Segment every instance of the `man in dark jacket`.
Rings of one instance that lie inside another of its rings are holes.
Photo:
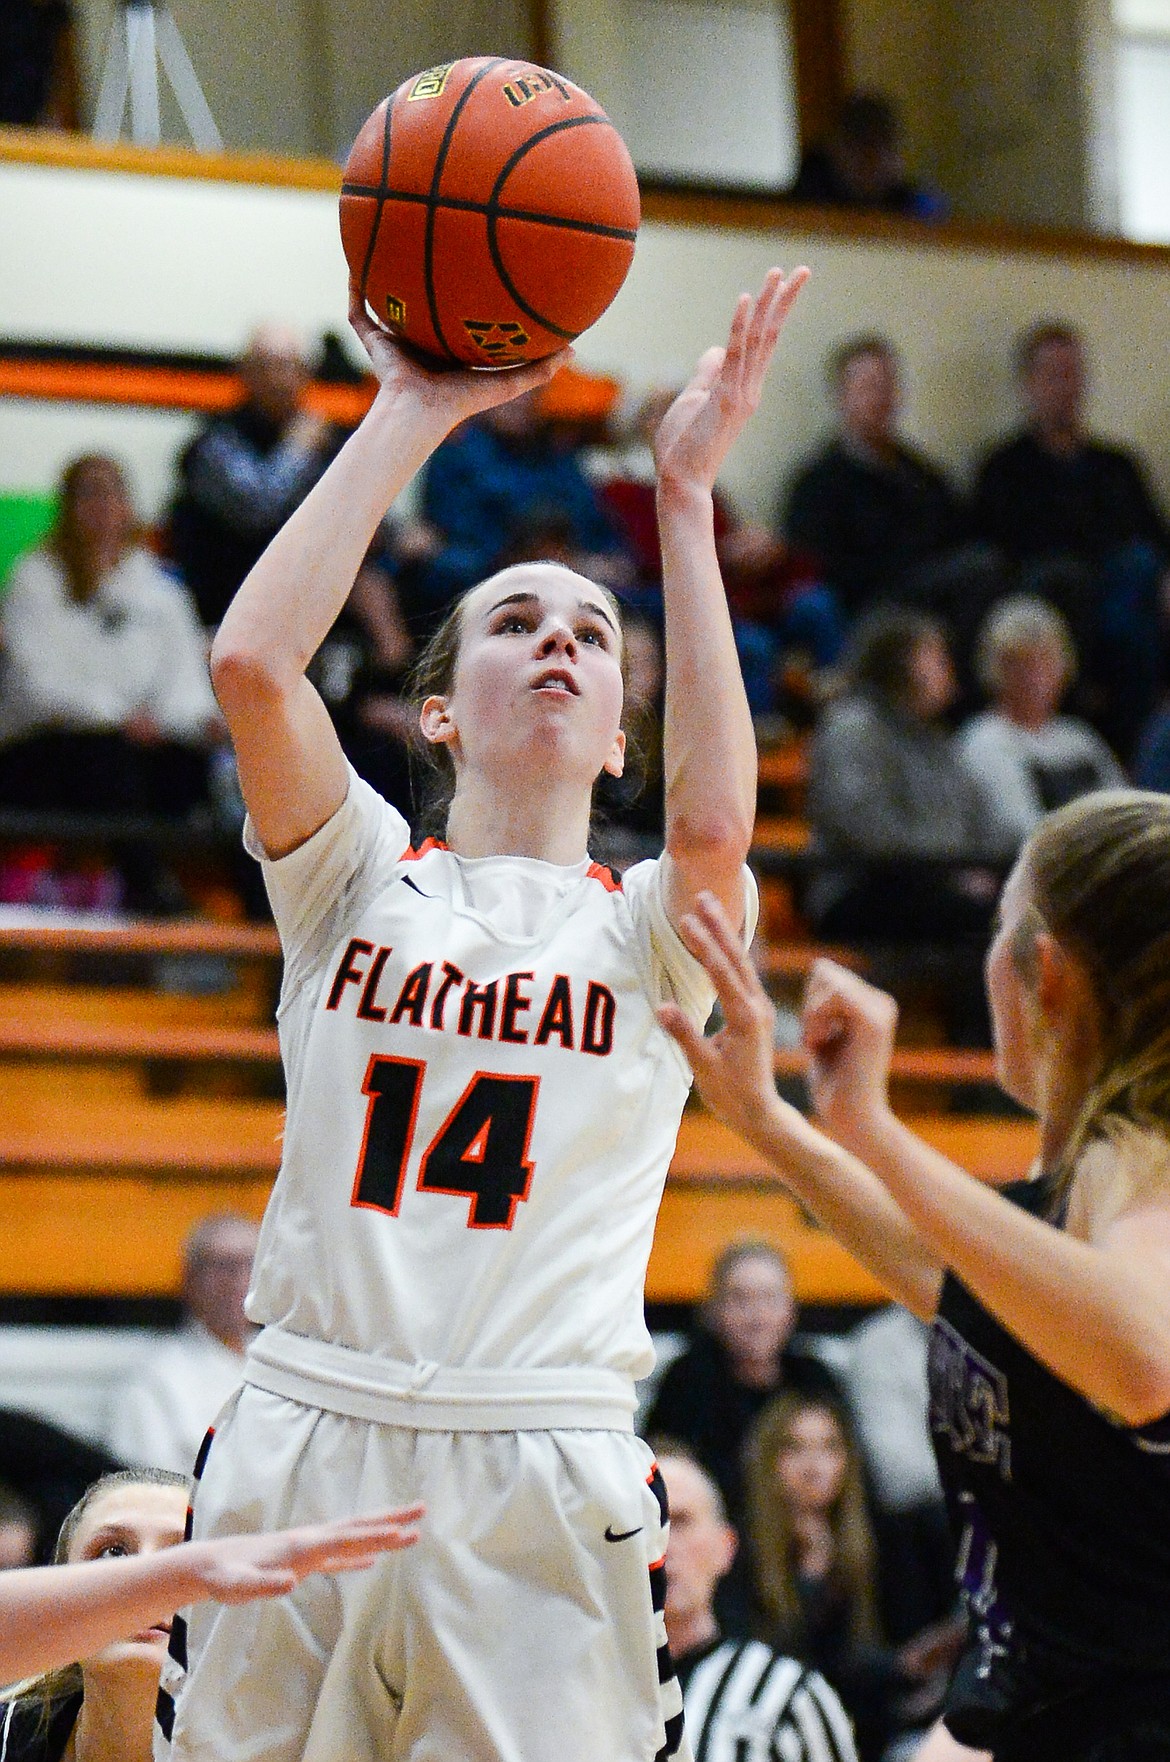
[[[268,322],[254,332],[239,363],[247,394],[244,403],[210,420],[179,458],[179,490],[171,515],[171,541],[177,563],[207,625],[217,626],[235,592],[263,551],[326,468],[344,436],[302,406],[308,371],[300,336],[288,327]]]
[[[1170,554],[1170,529],[1133,454],[1091,436],[1085,420],[1087,374],[1083,341],[1069,325],[1047,321],[1030,329],[1018,343],[1016,366],[1025,419],[1024,429],[989,453],[979,473],[975,506],[976,529],[1019,570],[1021,587],[1054,601],[1071,621],[1092,698],[1086,706],[1123,757],[1129,757],[1139,731],[1161,692],[1165,663],[1165,639],[1161,600]]]

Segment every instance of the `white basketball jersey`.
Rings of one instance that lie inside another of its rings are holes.
[[[686,1060],[656,1019],[655,1005],[672,997],[701,1025],[714,1001],[709,981],[666,920],[657,861],[632,867],[621,883],[589,861],[566,867],[519,857],[462,858],[431,842],[411,852],[406,821],[355,774],[343,807],[310,841],[264,869],[287,964],[278,1021],[289,1096],[282,1165],[263,1225],[248,1309],[251,1320],[396,1361],[470,1368],[605,1367],[638,1378],[654,1363],[642,1311],[643,1286],[658,1206],[691,1078]],[[749,935],[755,916],[755,886],[747,875]]]

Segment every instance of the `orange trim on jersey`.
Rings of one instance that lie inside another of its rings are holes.
[[[660,1559],[649,1564],[647,1570],[652,1573],[660,1570],[665,1567],[666,1557],[664,1554]]]
[[[621,879],[611,868],[593,861],[586,872],[588,878],[599,881],[607,892],[623,892],[623,884]]]
[[[433,850],[449,850],[448,844],[429,836],[417,849],[408,845],[398,860],[402,862],[415,862]]]

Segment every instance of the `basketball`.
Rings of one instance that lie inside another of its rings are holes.
[[[498,57],[464,58],[414,75],[378,106],[359,132],[345,168],[340,205],[341,238],[353,278],[372,313],[396,335],[438,362],[499,368],[543,358],[568,344],[597,319],[617,295],[632,260],[641,211],[636,176],[626,145],[599,105],[570,81],[530,63]]]

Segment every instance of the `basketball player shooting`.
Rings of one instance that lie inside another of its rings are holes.
[[[191,1762],[648,1762],[687,1754],[662,1620],[665,1497],[648,1449],[633,1433],[634,1383],[653,1363],[641,1305],[655,1218],[691,1074],[655,1011],[672,1001],[699,1027],[712,1007],[713,987],[676,932],[702,889],[714,893],[745,940],[755,924],[755,890],[744,864],[753,828],[756,752],[713,541],[712,486],[729,449],[756,406],[781,327],[808,275],[771,270],[758,296],[739,299],[726,347],[710,350],[662,423],[656,443],[666,618],[666,853],[617,878],[588,859],[592,787],[623,768],[621,617],[609,593],[559,564],[515,565],[469,591],[422,657],[421,735],[449,780],[445,841],[411,849],[406,821],[350,770],[305,668],[342,608],[374,530],[398,492],[457,423],[550,379],[561,358],[499,374],[430,371],[405,356],[356,301],[350,315],[381,383],[370,413],[243,584],[213,645],[213,679],[236,745],[252,852],[261,860],[286,960],[279,1019],[289,1098],[282,1166],[263,1226],[248,1313],[262,1327],[239,1391],[204,1455],[195,1501],[195,1537],[317,1521],[333,1513],[427,1503],[418,1545],[344,1581],[308,1580],[278,1604],[192,1612],[164,1679],[158,1756]]]

